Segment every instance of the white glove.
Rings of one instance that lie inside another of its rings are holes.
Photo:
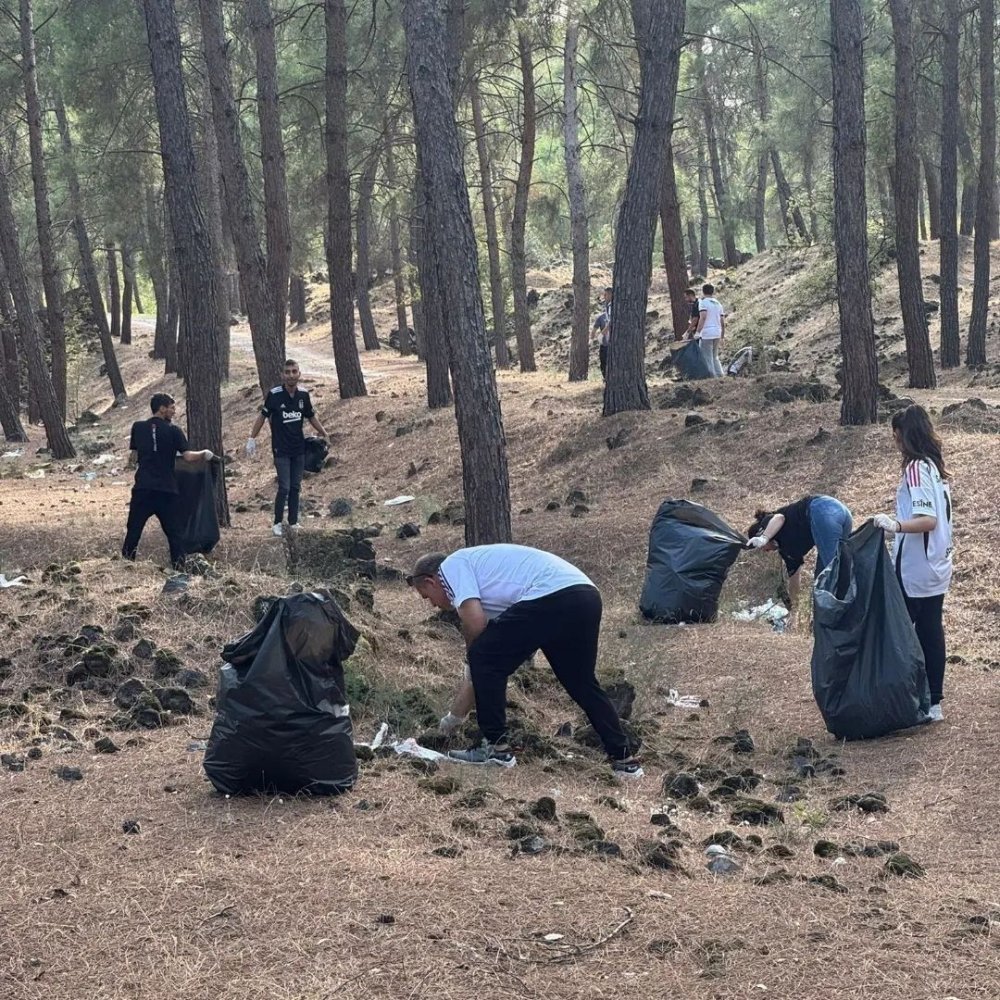
[[[439,722],[439,731],[445,735],[451,735],[461,726],[464,720],[449,711]]]
[[[204,461],[209,462],[213,460],[215,456],[213,452],[208,449],[202,450],[202,454]]]
[[[245,448],[245,452],[247,456],[251,458],[256,454],[257,446],[255,439],[251,437],[247,441]]]
[[[900,525],[898,520],[885,514],[878,514],[873,518],[873,522],[876,527],[886,532],[895,533],[900,530]]]
[[[760,549],[767,545],[770,540],[761,535],[757,535],[749,540],[747,544],[747,548]]]

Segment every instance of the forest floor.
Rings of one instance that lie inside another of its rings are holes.
[[[0,589],[0,991],[12,1000],[317,1000],[321,998],[636,998],[828,1000],[985,1000],[1000,995],[1000,864],[997,851],[1000,685],[999,373],[955,371],[933,393],[905,389],[897,305],[886,294],[875,301],[886,385],[933,408],[978,396],[939,422],[955,478],[956,580],[945,609],[950,652],[944,723],[880,740],[840,745],[826,733],[811,693],[809,621],[789,635],[731,618],[737,607],[778,593],[777,556],[744,555],[729,574],[718,624],[675,628],[643,624],[637,609],[650,522],[662,498],[692,496],[743,529],[756,509],[813,492],[836,493],[861,519],[891,508],[899,466],[887,426],[838,428],[838,404],[810,384],[834,389],[836,318],[828,298],[829,262],[814,250],[762,255],[727,278],[720,295],[732,312],[732,342],[756,337],[790,351],[790,371],[700,384],[697,398],[666,374],[650,376],[651,411],[601,419],[601,380],[568,384],[562,371],[564,273],[533,274],[541,298],[535,316],[543,371],[498,374],[508,442],[515,540],[564,554],[597,581],[606,600],[599,667],[607,680],[627,678],[637,691],[631,722],[643,733],[645,780],[615,787],[599,754],[556,732],[582,718],[540,660],[511,684],[512,715],[530,738],[516,769],[501,774],[445,765],[431,775],[394,756],[364,761],[356,790],[336,800],[224,799],[204,779],[201,749],[213,722],[208,700],[221,645],[250,627],[256,597],[330,582],[305,559],[289,572],[287,546],[269,533],[273,469],[241,453],[259,398],[242,328],[234,328],[233,376],[224,397],[232,527],[183,595],[163,595],[165,543],[153,523],[135,565],[117,559],[131,482],[124,470],[129,422],[146,417],[151,391],[184,389],[149,359],[149,326],[119,353],[132,404],[115,411],[91,361],[76,402],[101,418],[76,435],[81,457],[73,464],[38,457],[39,428],[23,455],[0,458],[0,573],[27,575],[27,587]],[[369,740],[385,718],[402,737],[431,727],[461,674],[462,640],[385,569],[405,569],[419,553],[462,545],[462,527],[427,519],[462,494],[453,415],[425,409],[421,366],[388,350],[363,355],[370,396],[339,401],[320,303],[313,324],[287,338],[331,437],[334,463],[304,484],[306,550],[335,529],[380,523],[373,611],[364,605],[366,581],[338,582],[364,638],[350,664],[356,740]],[[120,729],[114,704],[67,682],[79,636],[109,643],[113,669],[188,689],[194,703],[159,729]],[[734,802],[716,789],[742,773],[772,818],[761,826],[733,821]],[[707,872],[704,845],[728,830],[740,871],[724,878]],[[666,798],[662,779],[680,770],[696,774],[705,794],[693,801]],[[924,868],[920,879],[887,870],[886,840]],[[888,810],[839,809],[839,798],[880,793]],[[531,806],[543,795],[555,800],[555,820],[541,820]],[[805,740],[812,741],[818,776],[801,777]],[[696,710],[671,706],[671,689],[704,701]],[[352,515],[333,519],[327,508],[336,497],[352,501]],[[536,855],[515,848],[534,832],[549,845]],[[381,288],[377,321],[384,336],[392,320]],[[402,522],[419,524],[418,538],[395,537]],[[400,493],[416,497],[401,508],[383,504]],[[1000,357],[1000,336],[991,328],[989,356]],[[650,308],[668,314],[659,287]],[[730,741],[745,729],[754,747]],[[665,352],[652,335],[651,362]]]

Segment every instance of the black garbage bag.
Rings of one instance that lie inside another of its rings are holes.
[[[702,505],[685,500],[667,499],[660,505],[650,530],[646,575],[640,601],[640,610],[647,619],[662,623],[711,622],[717,617],[719,595],[727,574],[747,540],[715,513]]]
[[[814,590],[814,649],[812,659],[812,680],[814,695],[829,732],[841,739],[873,738],[927,721],[929,694],[922,651],[906,607],[905,600],[883,540],[884,534],[870,520],[840,544],[836,557],[817,579]]]
[[[329,444],[322,438],[313,436],[305,438],[304,470],[313,473],[317,473],[321,471],[329,450]]]
[[[357,770],[351,721],[345,691],[343,662],[353,651],[359,634],[329,594],[323,592],[294,595],[276,600],[255,628],[224,648],[217,697],[217,712],[205,753],[204,768],[215,789],[227,794],[283,793],[340,794],[356,784]]]
[[[700,350],[700,341],[692,340],[675,351],[673,355],[673,363],[675,368],[682,377],[689,380],[699,380],[713,377],[713,373]]]
[[[207,463],[191,463],[178,458],[175,463],[175,475],[178,487],[178,517],[181,528],[181,543],[185,554],[210,553],[221,538],[216,507],[216,481],[221,472],[221,463],[215,461]]]

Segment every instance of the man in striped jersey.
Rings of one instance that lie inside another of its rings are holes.
[[[468,650],[468,671],[441,726],[444,731],[454,731],[475,704],[483,744],[466,751],[452,751],[449,756],[463,763],[512,767],[517,763],[508,741],[506,714],[506,692],[508,677],[535,652],[541,649],[563,687],[586,714],[601,739],[616,775],[623,778],[642,777],[642,769],[634,757],[617,712],[595,677],[602,604],[600,593],[589,578],[572,564],[552,554],[523,545],[495,544],[463,548],[447,556],[438,552],[421,558],[406,581],[436,608],[457,610]]]

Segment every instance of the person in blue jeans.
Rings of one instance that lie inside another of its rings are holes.
[[[800,571],[806,555],[815,547],[817,552],[815,573],[816,577],[834,559],[840,541],[849,537],[852,531],[852,513],[842,502],[833,497],[825,495],[809,495],[791,504],[773,511],[757,510],[753,521],[747,531],[749,548],[767,551],[777,551],[786,567],[790,602],[790,624],[794,625],[800,590]]]

